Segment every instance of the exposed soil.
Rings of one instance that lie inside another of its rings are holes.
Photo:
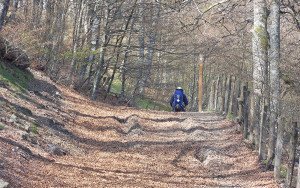
[[[5,129],[0,132],[0,177],[10,183],[10,187],[277,187],[272,176],[272,172],[263,172],[259,165],[257,155],[246,143],[242,142],[242,137],[236,130],[236,125],[220,116],[208,113],[175,113],[141,110],[117,106],[112,106],[98,102],[92,102],[73,91],[56,85],[39,73],[34,72],[37,80],[44,85],[51,85],[50,90],[44,89],[37,90],[33,87],[32,92],[25,93],[21,96],[6,88],[0,86],[0,93],[3,101],[1,115],[1,123],[6,125]],[[29,139],[24,139],[25,129],[21,127],[28,122],[38,124],[38,134],[29,133]],[[18,122],[13,123],[9,122],[12,114],[16,114]],[[17,105],[23,107],[22,114],[15,110]],[[59,153],[55,152],[57,148],[63,151]],[[58,94],[53,90],[57,90]]]

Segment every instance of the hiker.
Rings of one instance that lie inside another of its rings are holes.
[[[184,113],[185,109],[185,105],[186,106],[188,105],[188,101],[186,95],[184,93],[182,88],[181,87],[177,87],[174,93],[171,98],[170,102],[171,108],[172,106],[172,111],[177,112],[183,111]]]

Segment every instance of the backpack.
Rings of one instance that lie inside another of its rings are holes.
[[[173,108],[174,107],[176,111],[179,111],[183,109],[184,108],[183,103],[183,92],[179,90],[176,90],[174,94],[173,104]]]

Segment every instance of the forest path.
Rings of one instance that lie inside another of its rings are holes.
[[[100,108],[87,101],[82,100],[79,104],[76,97],[65,103],[71,110],[74,125],[66,127],[72,132],[71,137],[77,146],[70,155],[56,158],[54,163],[47,164],[42,167],[47,175],[46,183],[54,187],[176,187],[277,187],[270,172],[264,172],[260,169],[256,153],[249,148],[242,141],[242,136],[236,132],[236,125],[220,116],[210,113],[176,113],[160,112],[114,107],[112,110],[110,106]]]
[[[8,126],[4,131],[0,132],[0,176],[10,183],[11,187],[150,187],[278,187],[274,181],[272,172],[263,172],[259,165],[257,154],[247,144],[242,141],[242,135],[237,132],[235,124],[221,116],[211,113],[177,113],[142,110],[118,106],[113,106],[98,102],[93,102],[73,91],[61,86],[52,87],[54,83],[45,77],[39,76],[41,85],[50,87],[39,91],[25,94],[21,97],[4,88],[0,88],[1,94],[6,105],[29,109],[32,111],[28,122],[28,117],[20,114],[18,116],[20,122],[28,123],[38,122],[38,134],[33,135],[34,141],[23,138],[24,132],[14,126]],[[56,155],[53,149],[57,146],[67,151],[67,155]],[[61,93],[62,98],[53,98],[54,88]],[[8,107],[6,111],[9,118],[10,116]]]

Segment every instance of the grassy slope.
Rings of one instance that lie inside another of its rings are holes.
[[[14,89],[18,91],[24,91],[27,89],[28,83],[32,78],[33,80],[33,75],[28,71],[23,71],[15,67],[7,65],[2,62],[0,62],[0,82],[5,83],[3,84],[8,85]],[[170,111],[170,108],[164,104],[157,102],[147,98],[141,98],[137,100],[137,107],[141,109],[150,109],[159,110]],[[115,79],[113,83],[111,92],[114,93],[119,94],[121,91],[121,84],[120,80],[116,79]]]
[[[0,82],[1,82],[12,87],[14,89],[16,89],[20,91],[26,90],[28,85],[28,82],[33,79],[33,75],[28,71],[24,71],[12,66],[7,65],[2,62],[0,62]]]

